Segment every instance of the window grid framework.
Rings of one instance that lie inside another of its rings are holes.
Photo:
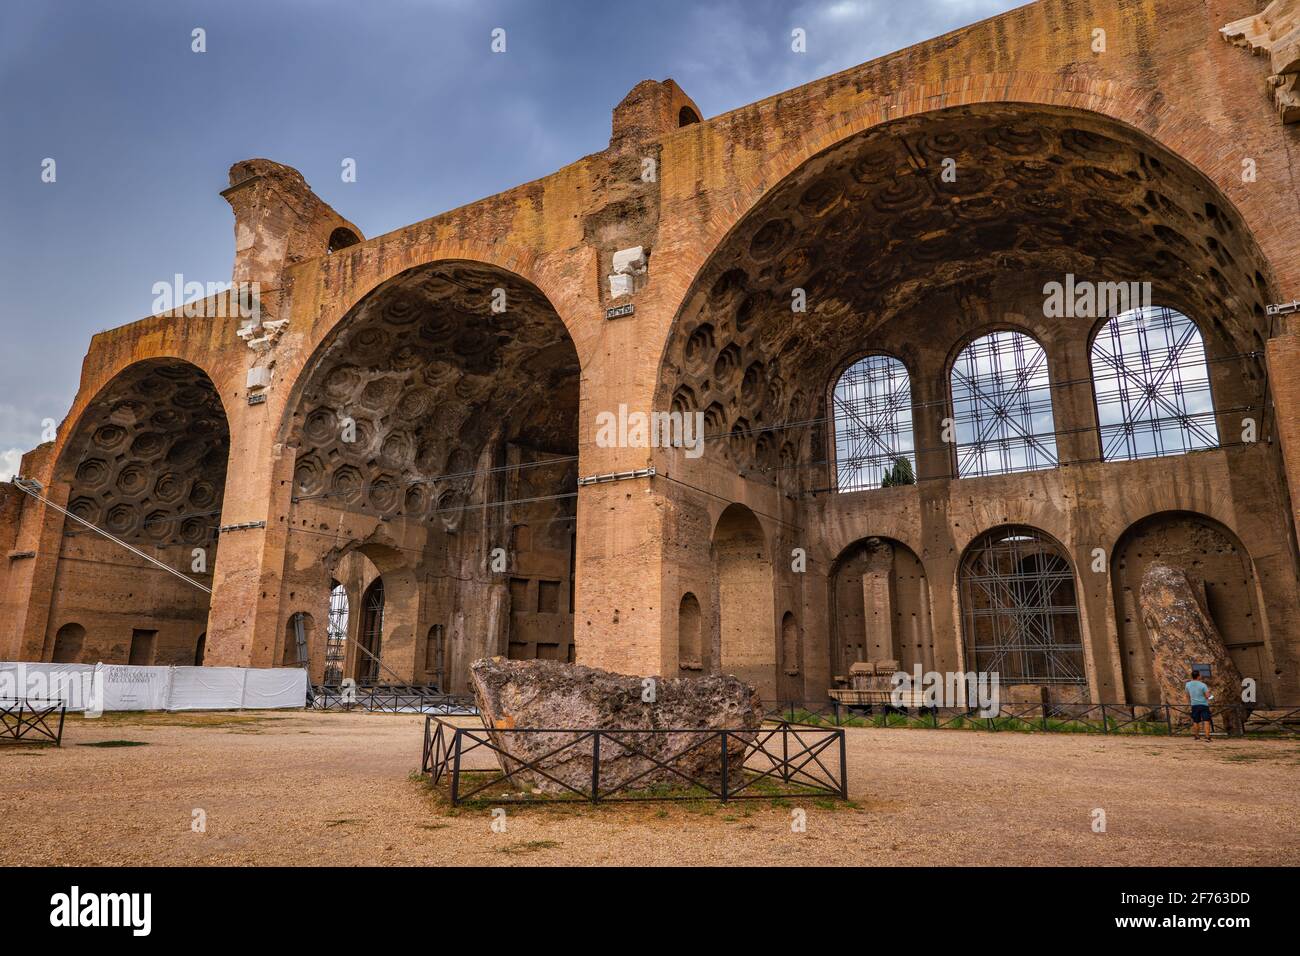
[[[848,368],[836,383],[833,394],[837,490],[847,492],[881,487],[886,472],[901,458],[907,459],[914,475],[916,470],[913,430],[910,378],[905,365],[897,359],[886,355],[871,355],[861,359]]]
[[[363,595],[362,620],[359,643],[360,654],[356,666],[358,681],[372,683],[379,680],[382,655],[383,624],[385,609],[385,591],[383,579],[379,577],[372,582]]]
[[[1021,683],[1087,685],[1073,571],[1070,564],[1053,540],[1031,528],[1009,528],[989,535],[966,555],[961,565],[960,590],[969,670],[998,674],[1001,685]]]
[[[345,661],[349,609],[346,588],[337,582],[332,588],[330,593],[324,676],[324,683],[332,685],[340,684],[343,678],[343,669]]]
[[[1130,460],[1179,454],[1220,445],[1203,338],[1197,325],[1185,315],[1164,306],[1134,309],[1111,318],[1097,334],[1090,353],[1103,461]]]
[[[1039,470],[1056,467],[1058,463],[1047,356],[1042,347],[1028,335],[1011,331],[997,331],[974,340],[959,353],[951,372],[954,437],[957,448],[957,474],[959,478]]]

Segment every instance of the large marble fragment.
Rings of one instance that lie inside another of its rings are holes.
[[[1216,725],[1232,734],[1241,734],[1242,716],[1239,708],[1220,715],[1219,706],[1241,704],[1241,675],[1232,660],[1215,625],[1203,606],[1200,588],[1183,569],[1156,562],[1149,565],[1143,576],[1139,600],[1143,619],[1153,652],[1153,669],[1162,700],[1165,704],[1184,705],[1188,703],[1185,689],[1193,664],[1210,664],[1211,675],[1202,678],[1211,690]],[[1188,723],[1188,715],[1175,713],[1176,722]]]
[[[519,661],[495,657],[477,660],[470,666],[471,682],[480,711],[495,745],[521,761],[537,762],[542,774],[500,754],[497,758],[516,786],[548,793],[567,793],[563,784],[587,793],[591,791],[593,738],[572,731],[597,729],[615,731],[666,729],[672,733],[630,733],[600,738],[600,786],[602,794],[634,780],[633,788],[690,786],[684,777],[655,765],[652,758],[691,778],[719,784],[722,770],[722,739],[690,731],[726,729],[746,732],[728,739],[729,772],[738,773],[747,741],[762,723],[762,704],[755,689],[734,676],[717,675],[698,678],[640,678],[569,663],[537,660]],[[515,729],[538,729],[546,733],[511,733]]]
[[[1300,79],[1300,0],[1272,0],[1262,11],[1227,24],[1219,30],[1226,40],[1268,57],[1271,71],[1267,81],[1273,92],[1275,106],[1284,123],[1300,122],[1300,88],[1296,85]]]

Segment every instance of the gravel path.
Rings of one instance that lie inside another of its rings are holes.
[[[1300,743],[1279,741],[1227,741],[892,729],[848,730],[851,807],[819,801],[686,806],[657,804],[510,809],[505,833],[492,832],[489,809],[450,809],[411,772],[418,769],[423,718],[416,715],[290,714],[110,715],[95,721],[69,717],[63,749],[0,745],[0,865],[250,864],[417,865],[490,864],[863,864],[867,865],[1072,864],[1300,864]],[[791,832],[793,808],[807,811],[807,832]],[[95,747],[84,744],[114,740],[139,741],[146,746]],[[1095,809],[1105,811],[1106,833],[1092,832]],[[206,832],[193,832],[194,810],[206,813]]]

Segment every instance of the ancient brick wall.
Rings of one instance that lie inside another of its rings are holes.
[[[1074,570],[1090,697],[1109,700],[1140,697],[1140,673],[1125,595],[1135,525],[1172,512],[1198,514],[1240,542],[1255,597],[1247,654],[1275,697],[1299,701],[1295,525],[1290,480],[1300,474],[1300,386],[1292,357],[1298,336],[1266,306],[1300,296],[1300,212],[1289,172],[1298,143],[1266,88],[1266,63],[1220,37],[1219,27],[1254,12],[1250,0],[1046,0],[710,119],[673,82],[640,84],[616,109],[610,147],[542,179],[367,241],[289,168],[261,159],[235,165],[225,194],[235,215],[235,280],[265,286],[260,315],[167,313],[94,337],[78,394],[55,442],[27,456],[22,467],[58,503],[75,502],[95,476],[84,443],[107,398],[149,363],[201,372],[221,404],[228,440],[207,606],[118,567],[42,504],[2,499],[0,535],[8,547],[0,647],[19,657],[49,656],[66,623],[86,627],[84,646],[129,652],[131,630],[157,630],[163,654],[204,633],[206,663],[269,666],[285,661],[294,613],[311,614],[311,670],[323,674],[330,580],[347,585],[355,643],[362,594],[377,573],[386,580],[384,662],[414,681],[438,668],[461,675],[474,655],[514,650],[642,673],[679,671],[683,595],[694,595],[711,668],[729,659],[720,635],[744,631],[745,656],[772,695],[820,697],[845,660],[846,566],[866,538],[890,540],[911,557],[877,588],[895,626],[868,638],[868,584],[857,574],[865,655],[885,651],[944,670],[964,666],[958,567],[969,544],[1003,524],[1032,526],[1061,544]],[[1144,461],[1103,461],[1087,355],[1097,321],[1044,318],[1042,286],[1067,274],[1150,280],[1155,301],[1191,317],[1205,337],[1221,448]],[[961,478],[943,432],[953,358],[965,343],[993,329],[1022,329],[1046,352],[1060,464],[1045,471]],[[831,388],[849,362],[872,352],[897,356],[910,372],[918,484],[837,493]],[[717,538],[718,519],[734,504],[752,512],[770,569],[742,627],[723,617]],[[598,444],[597,417],[620,407],[704,413],[707,453]],[[647,264],[616,297],[608,280],[616,252],[640,245]],[[125,493],[147,521],[164,469],[149,464],[146,487]],[[186,541],[144,541],[165,562],[184,565]],[[579,485],[576,479],[652,466],[656,476]],[[102,519],[124,502],[107,491],[92,503]],[[551,476],[520,467],[543,458],[564,459]],[[1259,441],[1233,440],[1254,415]],[[342,442],[340,420],[356,424],[360,441]],[[505,572],[491,569],[495,547],[509,553]],[[1224,620],[1244,617],[1233,596]]]

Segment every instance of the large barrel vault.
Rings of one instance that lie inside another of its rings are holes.
[[[860,674],[994,670],[1025,699],[1157,705],[1161,693],[1141,585],[1150,567],[1172,565],[1182,607],[1200,601],[1206,631],[1269,706],[1300,703],[1300,564],[1293,482],[1300,479],[1300,199],[1290,173],[1300,162],[1289,62],[1272,87],[1251,47],[1286,61],[1275,27],[1245,0],[1041,1],[712,118],[671,79],[641,81],[613,109],[609,145],[542,178],[368,239],[289,166],[259,158],[234,164],[222,194],[234,212],[234,282],[257,287],[256,314],[164,312],[94,336],[68,419],[22,462],[23,485],[0,487],[0,659],[307,667],[314,681],[404,682],[464,692],[471,662],[484,656],[571,661],[639,675],[739,674],[766,698],[821,703]],[[656,411],[702,427],[703,444],[690,450],[599,426]]]

